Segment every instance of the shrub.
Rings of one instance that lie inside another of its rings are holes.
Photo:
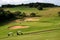
[[[13,15],[10,11],[4,11],[4,9],[0,9],[0,21],[3,22],[9,20],[10,20],[15,17]]]
[[[60,16],[60,12],[58,12],[58,16]]]
[[[14,11],[15,16],[17,16],[21,14],[21,12],[20,11],[16,11],[15,13]]]
[[[37,9],[39,10],[43,10],[43,7],[42,6],[38,6]]]
[[[30,15],[31,17],[35,17],[36,15],[36,13],[31,13]]]
[[[14,15],[16,18],[20,18],[22,14],[21,13],[20,11],[16,11],[15,13],[14,11]]]
[[[23,17],[26,17],[27,16],[25,12],[22,13]]]

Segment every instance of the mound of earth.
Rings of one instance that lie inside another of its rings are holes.
[[[29,26],[12,26],[8,29],[20,29],[25,28],[29,28]]]

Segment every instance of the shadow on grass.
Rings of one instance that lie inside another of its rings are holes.
[[[7,20],[3,21],[0,21],[0,26],[6,25],[7,24],[14,20],[17,20],[14,18],[12,19]]]

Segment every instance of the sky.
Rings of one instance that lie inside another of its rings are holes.
[[[52,3],[56,5],[60,5],[60,0],[0,0],[0,6],[6,4],[19,4],[26,3],[35,2],[39,2],[48,3]]]

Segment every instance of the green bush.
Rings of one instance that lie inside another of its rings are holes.
[[[58,12],[58,16],[60,16],[60,12]]]
[[[36,13],[32,13],[31,12],[30,17],[36,17]]]
[[[42,6],[38,6],[37,9],[39,10],[43,10],[43,7]]]

